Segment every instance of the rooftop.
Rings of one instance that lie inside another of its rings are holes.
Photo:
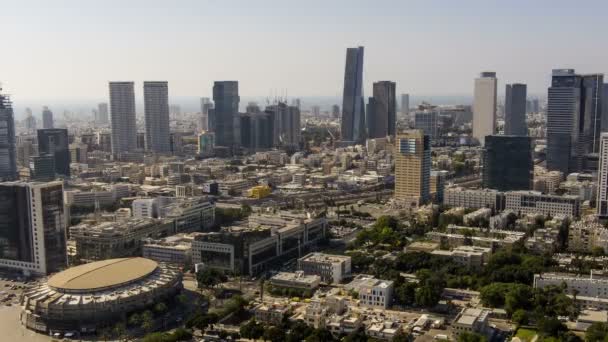
[[[112,259],[94,262],[70,268],[66,270],[56,274],[49,278],[48,283],[50,287],[60,290],[77,291],[87,291],[110,288],[119,286],[123,284],[133,282],[150,274],[156,270],[158,266],[157,262],[152,260],[138,257],[126,258]]]

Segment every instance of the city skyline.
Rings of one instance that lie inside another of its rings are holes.
[[[106,83],[112,80],[132,80],[138,83],[148,79],[163,79],[172,84],[172,94],[179,96],[210,96],[213,80],[239,80],[241,93],[251,96],[269,96],[276,94],[295,96],[339,96],[342,89],[343,51],[347,46],[366,46],[366,62],[364,94],[371,94],[372,82],[391,79],[397,83],[397,92],[415,95],[471,95],[473,79],[481,70],[494,70],[500,75],[498,89],[509,83],[528,83],[529,94],[545,94],[553,68],[574,68],[582,73],[605,72],[602,62],[606,54],[597,44],[599,32],[604,32],[608,25],[597,19],[606,7],[603,3],[576,9],[576,20],[586,25],[561,25],[573,6],[563,1],[529,4],[523,1],[498,5],[475,1],[457,8],[443,8],[438,2],[401,4],[395,1],[385,1],[378,7],[359,2],[349,7],[342,0],[323,5],[320,12],[318,2],[296,5],[265,1],[255,7],[240,1],[201,3],[189,2],[183,6],[166,8],[157,3],[134,2],[128,9],[111,2],[81,4],[69,0],[51,8],[45,3],[30,1],[38,6],[11,4],[3,8],[2,20],[11,34],[6,37],[12,53],[0,56],[0,61],[7,67],[2,76],[3,87],[17,102],[42,101],[54,99],[96,101],[104,98]],[[255,51],[256,55],[245,60],[242,54],[232,52],[235,47],[244,51]],[[570,49],[561,48],[562,39],[569,39]],[[582,55],[577,51],[596,51],[592,54]],[[453,51],[449,60],[444,59],[447,51]],[[389,14],[379,8],[394,8]],[[281,42],[269,46],[265,41]],[[518,11],[524,4],[527,11]],[[105,20],[112,17],[112,26]],[[276,25],[286,28],[277,31]]]

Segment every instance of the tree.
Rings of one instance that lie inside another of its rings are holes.
[[[151,331],[152,330],[154,326],[154,322],[152,312],[148,310],[147,310],[142,313],[141,320],[141,328],[147,333]]]
[[[141,317],[138,313],[133,313],[129,318],[128,320],[128,324],[132,326],[136,326],[141,324]]]
[[[253,319],[249,321],[246,324],[241,326],[240,331],[239,330],[240,334],[243,338],[253,339],[257,339],[263,336],[264,332],[264,327],[260,324],[259,324]]]
[[[527,311],[526,311],[522,309],[518,309],[512,314],[511,319],[514,322],[519,326],[524,325],[528,323],[529,319]]]
[[[585,340],[588,342],[600,342],[605,340],[608,336],[608,324],[603,322],[597,322],[591,324],[585,333]]]
[[[264,331],[263,336],[264,340],[267,340],[273,342],[282,342],[285,338],[285,332],[277,327],[273,326],[268,326]]]
[[[219,284],[227,281],[228,279],[224,273],[216,269],[212,268],[205,268],[204,270],[200,270],[196,275],[199,288],[209,288],[214,287]]]
[[[395,289],[395,297],[397,302],[402,305],[410,305],[414,304],[417,284],[412,282],[406,282],[408,283],[403,283],[399,285]]]
[[[161,314],[167,311],[167,305],[163,302],[158,302],[154,307],[154,311],[159,314]]]
[[[539,332],[543,337],[548,336],[558,337],[559,335],[567,330],[566,326],[555,317],[542,317],[537,320],[537,327]]]
[[[122,340],[122,339],[126,332],[126,326],[124,322],[118,322],[113,328],[112,330],[114,335],[118,340]]]
[[[392,340],[392,342],[409,342],[410,340],[409,335],[404,331],[403,330],[399,330],[394,336]]]
[[[440,293],[437,293],[433,287],[426,285],[416,288],[415,295],[415,301],[416,305],[424,307],[430,307],[435,306],[438,302],[440,298]]]
[[[458,342],[486,342],[487,338],[484,336],[476,333],[468,332],[462,332],[458,337]]]
[[[172,334],[173,339],[177,341],[190,341],[192,338],[192,333],[189,331],[185,329],[180,327],[175,330]]]
[[[316,329],[304,340],[307,342],[328,342],[335,341],[334,337],[331,334],[329,330],[323,328],[321,329]]]

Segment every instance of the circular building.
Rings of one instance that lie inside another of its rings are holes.
[[[93,331],[97,325],[124,318],[126,314],[156,303],[174,295],[182,289],[182,275],[178,267],[139,257],[104,260],[73,267],[49,277],[45,282],[24,292],[21,301],[22,308],[21,323],[33,330],[46,332],[50,330],[78,330],[82,332]]]

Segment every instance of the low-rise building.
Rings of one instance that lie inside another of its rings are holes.
[[[394,281],[377,279],[375,277],[367,275],[358,275],[355,279],[344,288],[355,291],[357,292],[360,305],[376,308],[385,309],[392,306]]]
[[[580,199],[575,196],[566,195],[566,196],[549,195],[534,191],[510,191],[505,193],[506,199],[505,209],[511,210],[520,214],[538,214],[555,216],[560,215],[568,217],[576,217],[580,216]]]
[[[287,305],[277,304],[268,304],[262,303],[254,308],[254,316],[256,321],[277,326],[281,325],[285,316],[289,313],[289,308]]]
[[[436,256],[446,257],[460,265],[464,266],[471,269],[478,270],[482,268],[487,263],[492,252],[492,248],[487,247],[469,246],[459,246],[451,250],[436,250],[430,253]]]
[[[272,277],[271,277],[269,281],[271,285],[278,287],[288,288],[305,289],[313,290],[319,287],[321,279],[320,275],[306,275],[301,271],[297,271],[295,272],[280,272]]]
[[[193,233],[189,234],[179,234],[156,240],[152,239],[145,239],[142,248],[142,257],[161,262],[176,264],[183,266],[191,263],[192,242],[199,233]]]
[[[504,193],[496,190],[487,189],[479,190],[473,190],[456,187],[444,189],[444,204],[453,207],[459,207],[479,209],[480,208],[490,208],[496,212],[500,211],[504,209]]]
[[[451,326],[453,334],[457,337],[464,333],[479,333],[477,334],[487,335],[489,330],[489,323],[488,325],[490,310],[473,308],[464,308],[456,317]]]
[[[298,259],[298,269],[304,271],[305,274],[319,275],[324,282],[331,283],[339,283],[351,274],[351,257],[347,256],[326,254],[314,252]]]
[[[601,248],[603,251],[608,252],[608,230],[599,222],[595,216],[586,216],[580,220],[572,223],[569,228],[568,233],[568,250],[574,252],[579,252],[588,253],[592,252],[594,248]]]
[[[586,297],[592,297],[608,299],[608,278],[594,276],[593,272],[588,276],[580,276],[575,274],[565,273],[554,273],[534,274],[534,288],[542,288],[553,285],[559,287],[565,284],[569,292],[573,294],[576,291],[577,296]]]

